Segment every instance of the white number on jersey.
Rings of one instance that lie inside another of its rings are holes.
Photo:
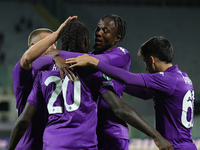
[[[61,92],[62,91],[63,96],[64,100],[64,104],[66,108],[66,110],[70,112],[73,111],[77,110],[80,106],[81,98],[81,87],[80,80],[76,79],[76,81],[74,83],[74,103],[70,105],[67,104],[67,101],[66,96],[68,84],[69,80],[68,77],[65,78],[63,84],[62,81],[59,77],[55,76],[50,76],[45,80],[45,84],[47,87],[50,83],[54,82],[56,85],[56,87],[54,91],[53,91],[51,96],[47,105],[47,107],[49,114],[62,113],[63,113],[63,110],[61,106],[54,106],[54,104],[58,96]]]
[[[194,91],[192,91],[188,90],[188,91],[185,95],[183,99],[182,110],[181,121],[183,125],[187,128],[193,127],[193,111],[194,103],[193,105],[194,101]],[[191,110],[191,116],[190,116],[191,118],[188,122],[187,117],[188,109],[190,108]]]

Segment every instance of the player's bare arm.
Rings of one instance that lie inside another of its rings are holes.
[[[45,38],[35,44],[28,49],[24,54],[21,59],[20,63],[21,65],[24,69],[29,70],[32,66],[32,62],[44,53],[52,44],[56,42],[59,37],[59,34],[61,30],[69,21],[77,19],[77,16],[72,16],[74,17],[70,17],[63,22],[57,30]]]
[[[164,138],[160,135],[160,133],[156,130],[141,117],[133,108],[129,106],[120,99],[118,95],[111,91],[108,91],[103,94],[102,95],[102,96],[104,100],[118,117],[132,126],[137,129],[141,131],[153,139],[155,143],[160,150],[173,150],[173,148],[171,144]]]
[[[8,150],[14,150],[19,141],[25,132],[29,125],[31,121],[32,116],[34,115],[37,109],[37,107],[29,103],[27,103],[22,113],[16,121],[14,126],[11,132],[10,139],[9,143]]]

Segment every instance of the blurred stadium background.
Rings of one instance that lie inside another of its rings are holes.
[[[140,72],[145,72],[144,65],[141,58],[137,56],[137,52],[140,45],[149,38],[155,35],[161,35],[169,39],[174,46],[175,54],[174,64],[178,64],[181,70],[187,72],[191,79],[192,79],[195,90],[195,110],[194,125],[192,133],[193,137],[198,149],[200,149],[200,68],[199,70],[200,62],[199,58],[200,54],[199,48],[200,46],[200,0],[0,0],[0,17],[1,21],[0,26],[0,149],[6,149],[9,139],[10,132],[17,117],[17,114],[15,106],[15,99],[13,94],[12,77],[12,70],[17,61],[20,59],[24,51],[28,49],[27,40],[29,33],[36,28],[41,27],[51,28],[53,30],[57,29],[58,25],[64,21],[69,15],[78,15],[78,19],[84,23],[88,28],[90,32],[91,49],[93,42],[94,35],[93,33],[97,23],[102,16],[109,13],[117,14],[126,20],[128,26],[126,36],[123,42],[118,44],[128,49],[131,55],[132,62],[130,71],[135,73]],[[123,100],[138,111],[144,119],[154,126],[154,110],[152,100],[144,101],[125,94]],[[154,150],[156,147],[152,140],[142,133],[130,127],[130,150]],[[58,43],[58,50],[61,46]]]

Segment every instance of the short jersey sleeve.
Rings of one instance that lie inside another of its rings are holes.
[[[36,70],[32,68],[28,70],[23,69],[20,64],[20,59],[19,61],[15,66],[13,70],[12,76],[13,78],[13,88],[15,96],[16,102],[16,108],[18,109],[18,113],[20,114],[24,108],[25,105],[27,100],[28,95],[29,95],[33,85],[33,82],[37,73],[37,71]]]
[[[20,59],[19,61],[15,66],[13,70],[13,74],[12,74],[14,86],[17,85],[15,86],[19,86],[18,87],[23,85],[30,81],[32,78],[32,69],[28,70],[25,70],[25,69],[21,67],[20,63]]]

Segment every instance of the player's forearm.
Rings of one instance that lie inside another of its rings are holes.
[[[104,100],[116,115],[117,116],[122,120],[126,122],[137,129],[144,133],[152,138],[159,149],[167,149],[171,150],[173,149],[171,144],[165,139],[161,136],[159,132],[156,130],[144,120],[143,119],[133,108],[129,106],[120,99],[115,93],[111,91],[108,91],[104,93],[103,92],[102,96]]]
[[[127,71],[123,69],[112,66],[101,61],[100,60],[96,68],[108,75],[108,76],[121,82],[125,84],[136,86],[145,87],[145,83],[142,76],[139,74],[135,74]]]
[[[121,119],[129,124],[135,128],[141,131],[147,135],[153,138],[156,138],[157,136],[157,131],[142,118],[134,109],[125,103],[120,99],[118,95],[111,91],[108,91],[104,93],[103,92],[102,96],[104,100],[116,115],[117,116]]]
[[[166,139],[162,137],[160,133],[149,124],[132,108],[126,104],[124,104],[123,109],[123,111],[119,112],[119,113],[118,117],[122,119],[128,123],[132,126],[144,133],[153,139],[156,145],[159,149],[173,150],[172,145]]]
[[[131,110],[132,108],[125,104],[127,106],[124,106],[124,110],[126,110],[126,111],[121,113],[118,117],[122,118],[120,119],[126,118],[123,120],[132,126],[139,130],[153,139],[156,145],[159,149],[167,149],[173,150],[172,145],[164,138],[163,138],[161,134],[149,124],[138,114],[137,113],[134,109],[132,110]]]
[[[22,119],[21,118],[20,116],[17,120],[11,133],[10,139],[9,143],[8,150],[14,150],[18,143],[21,138],[25,132],[28,127],[29,123],[30,125],[30,120],[26,121]]]
[[[146,122],[140,116],[133,108],[129,106],[120,99],[118,95],[111,91],[108,91],[104,93],[103,92],[102,96],[104,100],[116,115],[117,116],[121,119],[137,129],[143,132],[149,136],[153,135],[152,134],[151,131],[152,127]]]
[[[158,134],[157,130],[156,130],[140,116],[133,108],[124,103],[123,106],[124,107],[121,107],[118,113],[118,117],[122,119],[129,124],[135,128],[139,130],[144,133],[150,137],[154,139],[155,138],[156,138]]]
[[[144,100],[148,100],[153,98],[153,91],[151,89],[147,89],[143,87],[134,86],[130,85],[125,85],[124,93],[125,91],[126,93],[139,98]]]
[[[49,36],[38,42],[34,45],[29,48],[24,54],[22,57],[21,61],[20,63],[23,68],[28,69],[31,67],[31,63],[40,56],[54,43],[55,43],[58,37],[58,33],[54,32],[53,33],[49,35]]]

